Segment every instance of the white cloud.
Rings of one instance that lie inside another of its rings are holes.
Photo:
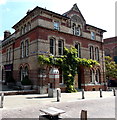
[[[0,0],[0,5],[5,4],[6,4],[7,0]]]

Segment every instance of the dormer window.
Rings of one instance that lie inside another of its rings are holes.
[[[54,22],[54,28],[55,30],[59,30],[60,28],[60,23],[55,21]]]
[[[79,25],[76,29],[76,35],[79,36],[81,35],[81,29]]]
[[[74,22],[72,27],[73,35],[75,35],[76,24],[75,26]]]
[[[81,28],[79,24],[77,27],[75,23],[74,22],[72,27],[73,35],[80,36],[81,34]]]
[[[95,40],[95,33],[93,32],[91,32],[91,39],[94,40]]]

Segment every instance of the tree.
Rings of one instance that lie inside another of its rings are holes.
[[[78,58],[77,55],[77,50],[73,47],[72,47],[69,49],[65,47],[64,50],[64,55],[58,58],[54,58],[54,56],[50,56],[48,57],[43,55],[39,55],[38,58],[39,63],[44,65],[45,64],[50,65],[54,66],[53,65],[57,67],[61,67],[62,71],[63,71],[63,75],[64,81],[67,87],[67,92],[72,92],[76,91],[74,87],[74,78],[77,73],[77,70],[78,66],[82,66],[80,65],[87,67],[93,67],[93,65],[99,65],[99,63],[98,62],[91,59],[88,60],[84,58]]]
[[[105,56],[105,61],[106,73],[106,77],[108,80],[113,79],[117,79],[117,64],[113,61],[111,57],[107,56]]]

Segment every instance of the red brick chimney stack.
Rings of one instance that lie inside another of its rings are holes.
[[[11,35],[11,32],[8,30],[7,29],[4,33],[4,39],[5,39]]]

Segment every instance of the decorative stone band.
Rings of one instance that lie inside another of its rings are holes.
[[[88,84],[81,84],[81,86],[95,86],[93,85],[97,86],[102,85],[107,85],[104,83],[100,83],[102,84],[98,83],[94,84],[96,83],[90,83]]]

